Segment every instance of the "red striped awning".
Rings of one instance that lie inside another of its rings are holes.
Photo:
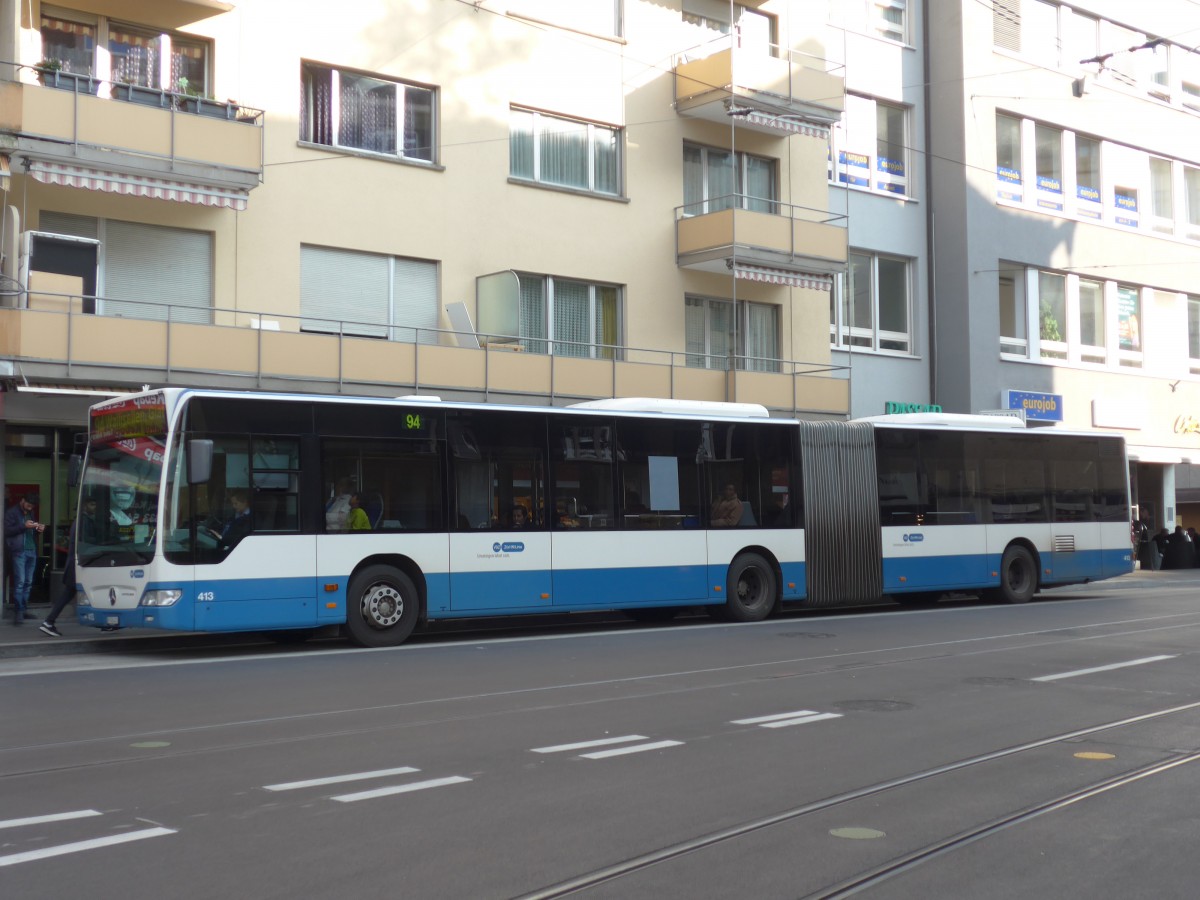
[[[32,159],[28,165],[28,172],[36,180],[44,184],[59,185],[119,194],[232,209],[241,211],[247,208],[248,192],[234,189],[230,190],[166,179],[120,173],[86,167]]]
[[[832,276],[820,274],[789,271],[767,267],[747,264],[738,262],[730,266],[736,278],[765,283],[807,289],[828,291],[832,289]]]

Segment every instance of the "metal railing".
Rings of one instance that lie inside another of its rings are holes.
[[[65,359],[31,356],[18,351],[12,358],[19,363],[63,366],[65,378],[77,377],[78,370],[126,372],[131,380],[140,380],[159,372],[167,384],[195,375],[231,379],[250,388],[262,388],[267,383],[295,381],[331,385],[341,392],[352,386],[420,391],[457,390],[484,395],[537,395],[556,401],[619,396],[618,385],[622,367],[647,367],[668,374],[666,395],[676,399],[681,373],[711,372],[724,378],[725,399],[732,399],[729,380],[741,377],[790,378],[791,413],[796,414],[808,408],[799,403],[799,384],[805,377],[849,381],[849,366],[737,354],[717,354],[565,340],[557,338],[468,332],[439,328],[325,319],[253,310],[185,305],[32,291],[15,296],[16,307],[0,306],[0,315],[9,312],[54,317],[67,347]],[[81,351],[74,346],[80,320],[118,320],[162,326],[162,364],[158,365],[121,361],[121,348],[89,345]],[[189,366],[179,361],[178,332],[188,325],[244,331],[248,328],[255,330],[253,357],[234,369]],[[264,343],[277,334],[336,341],[336,376],[278,372],[264,363]],[[412,346],[411,379],[348,377],[347,363],[369,343]],[[422,377],[422,356],[449,349],[483,354],[482,382],[470,387],[450,386],[435,377]],[[549,360],[547,381],[528,390],[497,387],[493,360],[503,353]],[[607,372],[607,384],[601,384],[598,377],[589,377],[589,393],[569,392],[557,386],[562,368],[581,362],[599,363]],[[105,306],[119,305],[122,315],[104,314]],[[96,313],[82,311],[85,303],[95,304]],[[30,293],[40,301],[37,307],[28,306]],[[788,405],[775,403],[769,407],[789,411]]]

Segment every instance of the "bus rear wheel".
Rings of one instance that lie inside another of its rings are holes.
[[[758,553],[741,553],[734,559],[729,569],[727,580],[724,618],[740,622],[759,621],[766,618],[774,608],[777,598],[777,582],[773,566]]]
[[[1038,584],[1037,571],[1032,554],[1024,547],[1017,545],[1007,547],[1002,558],[1000,570],[1000,587],[989,594],[990,598],[1013,604],[1028,602],[1036,591]]]
[[[367,567],[353,577],[350,583],[347,598],[347,630],[351,639],[364,647],[386,647],[400,645],[412,634],[419,616],[419,602],[418,593],[411,579],[403,573],[389,566],[377,565]]]

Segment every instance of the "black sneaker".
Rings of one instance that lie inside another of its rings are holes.
[[[39,627],[40,631],[49,636],[60,637],[62,636],[61,632],[56,628],[54,624],[47,622],[42,622]]]

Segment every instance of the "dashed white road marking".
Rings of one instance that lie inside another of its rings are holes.
[[[0,829],[63,821],[75,819],[103,815],[98,811],[89,809],[76,811],[6,820],[0,821]]]
[[[599,759],[642,752],[680,745],[684,742],[671,740],[665,740],[646,744],[640,744],[591,753],[581,754],[582,757],[590,759]]]
[[[172,829],[158,827],[104,837],[2,856],[0,856],[0,867],[22,863],[94,849],[177,833]]]
[[[284,791],[378,778],[388,777],[396,775],[417,773],[419,769],[411,767],[400,767],[396,768],[297,781],[263,786],[263,789],[270,791]]]
[[[555,753],[630,742],[648,740],[647,736],[637,735],[628,735],[624,736],[608,738],[589,741],[564,744],[532,749],[531,752],[540,753]]]
[[[340,802],[347,803],[444,786],[472,781],[471,778],[460,776],[452,776],[418,782],[381,788],[374,790],[330,797],[331,799]]]
[[[1161,655],[1102,666],[1033,678],[1032,681],[1039,682],[1045,682],[1101,672],[1176,658],[1177,655]]]
[[[729,724],[748,725],[757,725],[764,728],[778,728],[843,717],[839,713],[820,713],[810,710],[801,710],[792,712],[735,720]]]

